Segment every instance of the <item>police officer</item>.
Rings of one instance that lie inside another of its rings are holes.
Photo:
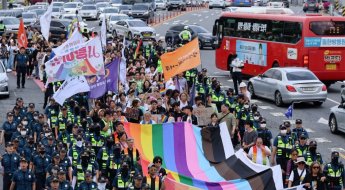
[[[58,135],[63,132],[68,128],[66,127],[68,123],[72,123],[74,122],[72,113],[69,111],[68,110],[66,106],[63,106],[61,109],[61,113],[59,113],[58,119],[55,126],[55,135],[57,139]]]
[[[194,84],[195,84],[198,72],[196,68],[192,68],[194,69],[187,70],[185,74],[185,78],[186,78],[189,89],[191,89],[193,85]]]
[[[10,188],[10,190],[34,190],[39,188],[36,188],[36,179],[34,173],[28,169],[28,164],[27,160],[24,159],[26,158],[21,158],[20,163],[19,169],[13,174],[12,181]]]
[[[26,114],[26,116],[28,120],[29,124],[33,121],[34,117],[33,119],[33,115],[35,111],[35,104],[33,103],[29,103],[28,108]]]
[[[15,61],[15,67],[17,74],[17,88],[20,88],[20,83],[23,89],[24,87],[25,89],[25,79],[27,67],[29,64],[29,59],[28,55],[26,55],[25,51],[25,47],[21,47],[20,50],[20,52],[21,53],[17,54]],[[21,78],[21,82],[20,80]]]
[[[304,155],[306,162],[307,165],[309,166],[315,161],[319,162],[319,164],[323,164],[323,162],[322,155],[318,152],[317,151],[317,142],[314,140],[313,140],[309,142],[309,147],[305,154]],[[302,134],[301,136],[303,136]]]
[[[285,176],[286,166],[287,168],[287,163],[290,158],[291,150],[293,147],[294,143],[292,138],[286,134],[287,132],[286,126],[285,125],[281,125],[280,128],[280,132],[274,140],[273,145],[273,149],[271,159],[271,165],[279,164],[281,167],[283,176]]]
[[[66,176],[68,180],[72,180],[72,165],[71,161],[68,157],[67,155],[67,151],[64,146],[63,148],[61,148],[59,153],[60,157],[60,164],[62,164],[66,170],[67,176]]]
[[[6,28],[7,27],[3,24],[3,20],[0,20],[0,35],[2,36],[4,32],[5,34]]]
[[[46,106],[45,112],[46,118],[49,124],[50,127],[51,125],[51,127],[55,132],[55,127],[58,120],[59,112],[59,107],[58,105],[52,97],[50,100],[49,106],[47,108]]]
[[[183,45],[184,44],[185,44],[191,41],[192,40],[192,36],[190,30],[189,32],[189,28],[188,26],[184,26],[184,30],[180,32],[179,37]]]
[[[46,146],[45,144],[45,148],[47,155],[52,156],[55,151],[56,153],[56,146],[54,138],[51,134],[49,137],[48,135],[48,142]]]
[[[54,167],[49,168],[49,172],[47,168],[47,175],[48,177],[46,179],[45,187],[49,189],[51,187],[51,183],[55,178],[57,179],[59,168],[59,166],[57,165],[52,166]]]
[[[72,187],[73,185],[74,189],[78,189],[79,188],[81,183],[85,180],[85,175],[86,171],[90,171],[91,175],[96,177],[97,180],[98,176],[94,167],[90,160],[90,153],[86,151],[85,151],[81,154],[80,159],[80,161],[78,161],[77,165],[73,171],[73,176]]]
[[[272,139],[272,135],[271,131],[267,128],[267,124],[266,119],[262,118],[260,122],[260,127],[257,129],[258,137],[261,137],[263,141],[263,145],[267,146],[267,147],[271,148],[272,142],[271,143]]]
[[[103,136],[101,136],[101,128],[100,124],[96,123],[90,128],[92,134],[90,134],[90,139],[87,141],[90,141],[92,145],[92,147],[96,155],[97,155],[98,152],[100,148],[104,145],[104,141],[105,141]]]
[[[59,179],[57,177],[53,177],[50,181],[49,179],[50,182],[48,188],[45,189],[49,190],[61,190],[59,182]]]
[[[213,93],[212,94],[212,103],[214,103],[217,107],[218,112],[221,112],[221,106],[225,101],[225,96],[223,92],[222,93],[220,84],[217,84],[217,85]]]
[[[157,174],[157,169],[155,165],[151,163],[148,167],[149,167],[149,175],[145,176],[143,179],[143,183],[146,184],[146,188],[152,190],[158,189],[162,190],[166,189],[165,188],[164,184],[162,180]]]
[[[7,142],[6,145],[6,152],[4,155],[0,156],[1,163],[1,167],[2,165],[4,171],[3,178],[3,190],[8,189],[10,188],[12,176],[19,166],[20,158],[19,154],[15,153],[13,150],[13,145],[11,142]]]
[[[33,124],[33,131],[34,141],[37,142],[39,141],[37,141],[39,134],[41,134],[43,131],[43,127],[45,123],[45,121],[44,114],[39,114],[38,117],[38,121]]]
[[[134,190],[140,190],[144,189],[146,185],[143,182],[143,176],[140,174],[136,174],[134,177],[134,179],[132,183],[130,184],[129,189]]]
[[[84,150],[83,144],[83,140],[81,135],[78,135],[77,138],[76,144],[71,146],[71,148],[69,150],[68,156],[69,158],[72,162],[72,166],[75,167],[77,166],[78,158],[79,158],[79,154],[83,152]]]
[[[2,126],[3,131],[4,129],[4,133],[5,143],[6,143],[10,142],[13,134],[14,133],[17,131],[17,124],[14,120],[14,119],[13,115],[14,116],[12,112],[8,112],[7,115],[7,121],[4,122]]]
[[[238,128],[240,133],[241,139],[243,139],[243,137],[245,130],[244,124],[246,121],[250,121],[253,122],[254,120],[253,114],[250,108],[250,105],[248,101],[245,101],[245,102],[241,110],[238,112],[237,117]]]
[[[307,152],[308,150],[307,139],[305,135],[306,134],[301,134],[299,137],[299,141],[295,144],[294,148],[298,151],[298,157],[304,156]]]
[[[85,172],[85,181],[81,182],[79,186],[78,190],[98,190],[98,186],[97,183],[93,182],[92,179],[92,171],[89,171],[89,170]]]
[[[35,143],[34,141],[34,137],[30,136],[28,136],[27,141],[27,142],[24,146],[22,150],[23,155],[25,159],[31,162],[35,152],[36,152],[36,147],[34,143]]]
[[[36,186],[37,184],[37,189],[42,189],[45,187],[46,175],[46,170],[47,166],[51,163],[51,158],[48,154],[47,156],[44,145],[41,145],[38,149],[38,154],[34,156],[32,161],[30,165],[31,166],[31,170],[34,171],[35,175],[37,179]]]
[[[132,181],[132,176],[130,174],[129,167],[127,163],[125,162],[123,162],[120,170],[117,175],[113,181],[112,186],[113,184],[113,190],[127,190],[131,181]]]
[[[295,122],[295,128],[291,131],[297,135],[297,139],[294,139],[295,141],[299,139],[299,137],[303,134],[305,135],[308,140],[309,138],[308,132],[302,127],[302,120],[300,119],[296,119]]]
[[[105,175],[107,175],[109,179],[114,179],[117,173],[119,173],[120,167],[121,169],[122,160],[121,151],[121,147],[119,143],[116,143],[114,146],[112,153],[109,155],[109,159],[107,163],[108,170],[108,174]]]
[[[58,173],[59,185],[60,190],[73,190],[72,186],[71,186],[69,181],[67,180],[66,179],[66,172],[64,170],[60,170]]]
[[[109,137],[108,137],[104,146],[98,151],[97,158],[98,165],[100,166],[102,174],[106,175],[108,172],[107,162],[108,162],[110,154],[112,153],[113,149],[114,141],[112,136],[111,136]]]
[[[328,190],[344,190],[345,184],[345,173],[344,166],[343,164],[339,162],[339,152],[335,151],[333,151],[331,155],[331,162],[325,165],[323,172],[326,177],[326,179]]]

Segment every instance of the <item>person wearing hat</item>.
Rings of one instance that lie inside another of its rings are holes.
[[[340,162],[339,161],[339,152],[335,151],[334,150],[331,154],[331,162],[325,165],[323,172],[326,177],[326,179],[328,190],[344,190],[345,188],[345,172],[344,165]]]
[[[45,188],[50,188],[51,186],[51,182],[55,179],[57,179],[57,183],[58,181],[58,172],[60,169],[59,165],[54,165],[51,167],[47,168],[47,175],[45,184]]]
[[[195,84],[195,89],[197,94],[196,95],[201,97],[203,102],[205,101],[206,97],[207,94],[211,94],[210,91],[212,91],[209,80],[209,78],[201,72],[198,76],[196,81]],[[192,89],[192,86],[189,88]]]
[[[12,180],[9,190],[35,190],[36,188],[36,178],[34,174],[28,167],[28,162],[25,158],[21,158],[20,161],[19,169],[13,173]]]
[[[13,143],[13,151],[19,154],[21,154],[19,153],[23,150],[19,150],[18,146],[19,148],[19,142],[18,138],[14,138],[11,142]]]
[[[73,190],[72,186],[71,185],[70,180],[69,182],[66,178],[66,171],[60,169],[58,172],[59,186],[61,190]]]
[[[51,162],[51,158],[48,154],[47,156],[44,145],[40,145],[38,148],[37,154],[34,156],[30,164],[31,168],[30,169],[34,172],[37,179],[36,185],[37,187],[37,189],[41,189],[45,187],[46,175],[46,169]]]
[[[55,151],[56,153],[56,143],[54,138],[51,134],[49,137],[48,135],[48,142],[45,146],[46,154],[52,156]]]
[[[121,167],[116,177],[114,178],[112,183],[113,189],[118,190],[124,190],[128,189],[129,186],[132,180],[132,175],[131,175],[129,167],[127,163],[125,162],[123,162]]]
[[[232,60],[230,66],[229,64],[230,75],[232,76],[235,92],[236,95],[239,94],[238,91],[238,83],[239,85],[242,81],[242,69],[244,68],[244,64],[243,61],[238,58],[237,54],[234,54],[231,59]]]
[[[45,189],[49,190],[60,190],[61,188],[60,189],[59,179],[56,177],[55,177],[51,179],[49,184],[51,186],[47,186],[49,187]]]
[[[66,171],[67,170],[64,164],[60,163],[60,154],[56,152],[55,152],[53,156],[52,154],[52,162],[48,165],[46,169],[47,173],[47,176],[50,176],[54,167],[57,166],[58,166],[58,172],[61,169]]]
[[[316,161],[320,163],[318,164],[323,164],[323,162],[322,155],[318,152],[317,151],[317,142],[315,140],[311,140],[309,143],[309,145],[307,150],[303,156],[305,157],[306,163],[309,166],[314,162]],[[301,135],[300,138],[304,136],[302,135]]]
[[[294,143],[294,142],[290,135],[289,137],[287,134],[287,129],[285,125],[280,125],[280,132],[275,138],[273,142],[272,154],[271,159],[271,165],[273,166],[277,164],[279,164],[281,166],[282,170],[282,174],[283,180],[285,175],[288,160],[290,159],[291,150],[292,150]]]
[[[246,121],[254,122],[254,119],[253,114],[250,108],[250,105],[248,100],[244,100],[244,102],[243,106],[237,114],[237,119],[238,127],[240,134],[241,139],[243,139],[243,136],[245,131],[245,127],[244,125]]]
[[[263,117],[260,121],[260,125],[258,129],[257,128],[258,137],[261,137],[263,141],[263,145],[267,146],[267,147],[271,148],[272,142],[272,134],[270,130],[268,129],[266,119],[264,118]]]
[[[19,96],[16,100],[16,102],[15,109],[16,107],[19,112],[20,117],[25,117],[26,115],[27,109],[28,108],[24,106],[24,102],[22,98],[20,97]]]
[[[93,163],[91,160],[91,153],[87,151],[85,151],[81,153],[79,160],[76,167],[75,167],[73,171],[73,175],[72,186],[76,188],[79,188],[81,182],[85,180],[85,175],[86,171],[90,171],[91,175],[91,178],[94,177],[94,181],[96,181],[96,178],[97,180],[99,175],[98,168],[96,168],[96,166],[98,167],[97,163]]]
[[[148,166],[149,172],[148,170],[148,175],[143,178],[143,182],[141,183],[145,184],[146,188],[147,189],[154,190],[156,189],[165,190],[165,186],[162,180],[157,174],[157,170],[158,170],[156,166],[152,163]],[[158,189],[157,187],[158,185]]]
[[[225,101],[227,105],[228,103],[230,110],[230,112],[233,113],[234,113],[234,112],[236,105],[236,98],[234,94],[234,90],[233,88],[229,88],[226,92],[226,99]]]
[[[33,121],[33,115],[35,111],[35,104],[33,103],[29,103],[28,106],[26,114],[26,116],[28,119],[29,123]]]
[[[112,185],[108,183],[108,180],[106,176],[102,175],[98,180],[98,189],[101,190],[107,190],[112,189],[111,186]]]
[[[185,78],[187,82],[189,89],[191,89],[193,85],[196,81],[197,76],[198,72],[197,68],[193,68],[191,69],[186,71],[185,74]]]
[[[14,173],[18,168],[19,167],[20,157],[13,149],[13,145],[11,142],[7,142],[6,145],[6,153],[1,156],[0,157],[1,165],[3,168],[3,188],[1,189],[9,189],[11,184],[11,179]]]
[[[29,65],[29,58],[27,54],[25,52],[25,47],[21,47],[20,49],[20,53],[18,54],[17,55],[15,59],[15,70],[17,73],[17,88],[20,88],[20,83],[23,89],[24,87],[25,89],[25,80],[27,68]]]
[[[108,173],[108,169],[107,164],[109,157],[112,152],[114,143],[114,140],[112,136],[108,136],[110,137],[106,138],[106,142],[99,150],[96,157],[97,157],[97,162],[100,167],[102,174],[106,174]]]
[[[291,124],[290,121],[284,121],[283,124],[286,128],[287,130],[287,135],[291,137],[294,141],[295,142],[299,141],[298,140],[297,134],[293,132],[291,128]]]
[[[55,127],[55,137],[58,138],[59,134],[63,133],[67,128],[66,125],[67,127],[68,122],[74,123],[74,117],[72,113],[70,112],[66,106],[64,106],[61,108],[61,112],[60,112],[56,123],[54,127]]]
[[[32,124],[33,128],[33,133],[34,141],[37,142],[39,134],[43,132],[43,127],[45,123],[45,118],[44,114],[40,113],[39,115],[38,113],[38,118],[37,122],[36,122]]]
[[[81,182],[78,189],[81,190],[98,190],[98,185],[97,183],[93,181],[93,175],[91,170],[87,170],[85,173],[85,180]]]
[[[247,90],[247,86],[245,82],[241,82],[239,86],[240,90],[240,93],[244,95],[245,99],[245,100],[249,100],[250,102],[251,98],[251,95],[249,91]]]
[[[303,128],[302,123],[302,119],[296,119],[295,122],[295,128],[291,131],[297,135],[297,139],[294,139],[295,141],[299,139],[302,134],[307,138],[305,139],[309,139],[309,136],[307,131]]]
[[[309,171],[306,166],[306,163],[304,157],[298,157],[296,162],[294,163],[298,166],[291,172],[288,182],[289,180],[288,185],[289,188],[294,186],[298,186],[299,185],[304,184],[304,180],[307,175],[309,175]]]
[[[36,150],[34,139],[34,137],[30,135],[30,136],[27,137],[27,142],[24,146],[22,150],[23,154],[23,156],[24,156],[26,160],[31,161],[33,154]]]
[[[244,124],[245,130],[243,137],[242,143],[242,147],[244,151],[248,153],[249,149],[253,146],[255,145],[255,141],[257,137],[257,132],[254,130],[252,121],[247,120]]]
[[[7,120],[3,123],[2,128],[4,130],[4,134],[5,142],[6,143],[10,142],[13,134],[17,131],[17,124],[14,120],[14,114],[12,112],[8,112],[7,115]]]
[[[18,125],[19,131],[18,131],[12,136],[12,140],[15,139],[17,139],[19,143],[18,144],[18,152],[22,152],[22,151],[24,147],[26,143],[27,145],[27,135],[29,130],[26,128],[22,126],[23,127],[20,127],[21,125],[22,124]]]
[[[145,188],[145,184],[143,182],[143,177],[142,175],[138,173],[138,174],[135,175],[134,178],[133,182],[129,185],[129,189],[138,190],[146,189]]]
[[[212,103],[214,103],[216,105],[218,113],[219,112],[221,111],[221,106],[224,102],[225,104],[226,97],[224,93],[223,93],[221,89],[221,85],[219,84],[218,83],[215,87],[215,88],[212,94]]]
[[[73,172],[71,160],[69,159],[67,155],[67,151],[65,147],[62,147],[59,151],[60,159],[60,163],[65,169],[66,167],[66,173],[69,180],[72,180],[73,175],[72,172]]]
[[[49,104],[46,108],[45,106],[45,113],[46,119],[49,125],[55,132],[55,127],[57,124],[59,113],[59,106],[52,97],[49,100]],[[49,84],[51,84],[50,82]]]
[[[299,158],[300,157],[303,156],[307,153],[308,149],[307,140],[306,136],[303,134],[302,133],[299,137],[299,139],[300,140],[296,141],[295,142],[294,148],[297,149],[298,153]]]
[[[84,152],[83,139],[81,135],[78,135],[76,139],[76,143],[75,144],[70,146],[68,154],[69,159],[72,161],[72,166],[75,167],[77,166],[78,158],[81,152],[82,154],[83,150]]]

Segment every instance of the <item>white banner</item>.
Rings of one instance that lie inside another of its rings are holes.
[[[50,5],[49,5],[47,10],[40,18],[41,31],[42,35],[45,39],[46,40],[48,41],[49,37],[50,27],[52,12],[53,0]]]
[[[76,76],[78,77],[73,77],[66,79],[59,89],[54,93],[53,97],[57,103],[61,104],[62,106],[66,99],[78,93],[91,91],[90,90],[90,87],[87,82],[86,78],[83,76]]]
[[[126,83],[126,72],[127,74],[126,65],[126,58],[124,53],[126,46],[126,41],[124,36],[123,41],[123,47],[121,53],[122,54],[121,57],[120,67],[119,78],[122,84],[125,85],[126,85],[127,81]]]
[[[79,29],[75,29],[70,38],[65,42],[56,48],[53,49],[53,53],[54,52],[56,56],[61,56],[69,53],[78,49],[82,47],[83,43],[85,43],[85,42],[82,35],[78,30]]]
[[[105,47],[106,45],[106,33],[107,35],[106,26],[106,20],[104,15],[102,22],[101,31],[101,38],[102,46]]]

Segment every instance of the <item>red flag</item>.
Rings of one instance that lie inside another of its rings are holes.
[[[23,19],[20,19],[20,23],[18,33],[18,37],[17,35],[18,41],[18,46],[19,48],[23,47],[27,48],[28,42],[25,29],[24,26]]]
[[[134,59],[136,59],[138,55],[140,47],[142,43],[142,42],[141,38],[137,45],[134,56]]]

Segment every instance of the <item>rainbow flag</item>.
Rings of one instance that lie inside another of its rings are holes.
[[[229,189],[233,190],[242,189],[249,190],[253,189],[258,190],[268,190],[283,189],[280,166],[272,168],[265,166],[258,165],[253,163],[244,155],[243,151],[234,153],[229,132],[225,123],[221,124],[219,128],[205,129],[201,130],[198,126],[193,126],[189,123],[171,123],[148,125],[144,125],[129,123],[125,124],[127,135],[134,138],[135,146],[141,154],[141,163],[143,167],[143,172],[147,174],[147,167],[154,157],[160,155],[163,159],[162,167],[166,169],[169,174],[165,180],[166,185],[173,188],[167,189],[207,189],[211,190],[216,189]],[[210,160],[216,160],[221,162],[210,162]],[[280,175],[276,180],[273,176],[279,176]]]

